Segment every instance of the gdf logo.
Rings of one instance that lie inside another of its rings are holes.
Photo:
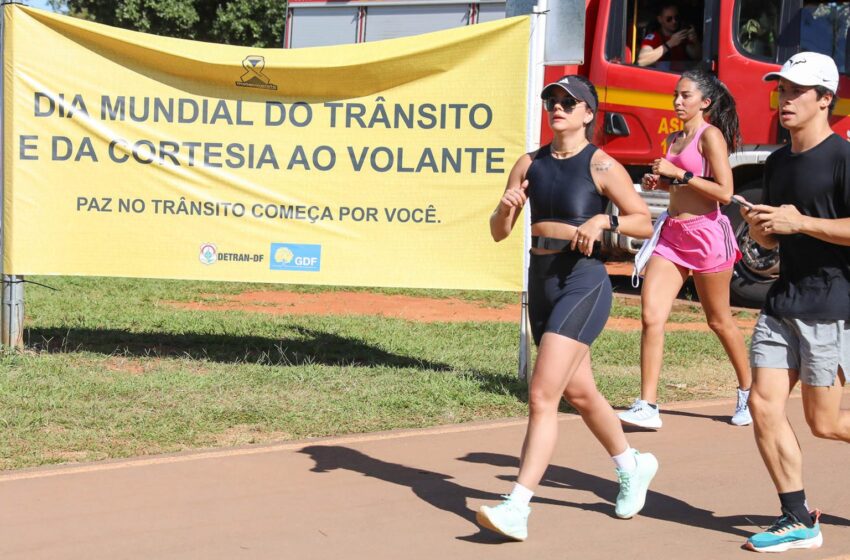
[[[314,244],[272,243],[270,250],[270,270],[284,270],[310,272],[316,272],[320,271],[321,265],[321,245]]]

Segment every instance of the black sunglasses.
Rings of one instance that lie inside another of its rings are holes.
[[[558,105],[566,112],[571,112],[580,101],[571,97],[560,98],[552,97],[548,97],[543,100],[543,104],[546,111],[551,112],[555,110],[556,105]]]
[[[673,15],[675,16],[667,16],[665,19],[666,22],[678,21],[679,20],[679,16],[677,15]]]

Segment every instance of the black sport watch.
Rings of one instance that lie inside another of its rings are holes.
[[[694,178],[694,173],[690,171],[686,171],[683,176],[682,180],[678,182],[683,185],[688,184],[690,180]]]
[[[616,232],[619,226],[619,220],[617,215],[611,214],[610,213],[609,218],[610,231],[615,232]]]

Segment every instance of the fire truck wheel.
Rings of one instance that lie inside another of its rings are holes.
[[[741,216],[737,205],[731,204],[724,207],[723,211],[729,218],[739,246],[743,255],[741,260],[735,265],[730,286],[731,301],[733,305],[745,307],[761,308],[767,293],[779,271],[779,257],[778,250],[767,250],[756,243],[748,236],[748,225]],[[761,179],[746,184],[736,193],[741,195],[747,200],[759,204],[762,200]]]

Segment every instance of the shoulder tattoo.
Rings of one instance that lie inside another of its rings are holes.
[[[608,159],[593,163],[591,166],[594,171],[599,172],[604,172],[609,170],[612,166],[612,161]]]

